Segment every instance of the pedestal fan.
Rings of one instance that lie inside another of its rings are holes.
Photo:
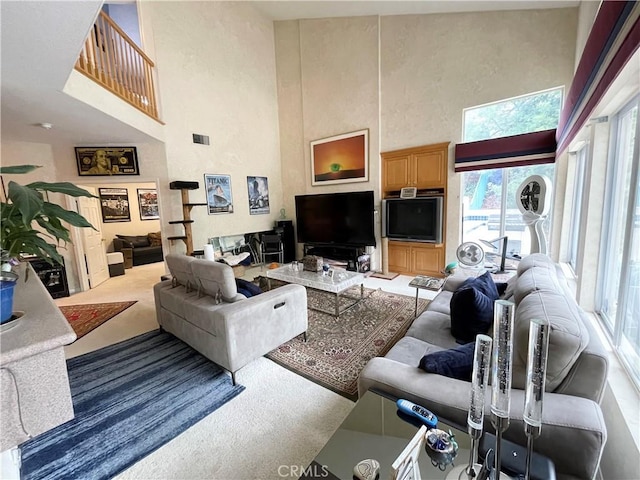
[[[551,188],[551,181],[546,177],[538,175],[532,175],[523,181],[518,188],[516,195],[516,201],[518,208],[522,214],[523,221],[528,226],[531,237],[531,244],[530,253],[547,253],[547,247],[546,236],[543,230],[542,224],[550,208]]]
[[[474,268],[483,265],[484,258],[485,254],[483,248],[478,244],[474,242],[464,242],[456,249],[456,255],[459,262],[462,266]]]

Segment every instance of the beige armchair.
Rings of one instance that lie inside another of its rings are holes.
[[[185,255],[169,254],[166,259],[172,278],[154,285],[157,321],[161,328],[181,339],[203,355],[230,372],[234,383],[237,370],[300,334],[306,335],[307,325],[307,300],[305,287],[297,285],[288,285],[248,298],[238,292],[232,268],[223,263],[193,258]]]

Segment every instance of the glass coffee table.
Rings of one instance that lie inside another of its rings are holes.
[[[364,299],[364,282],[365,276],[361,273],[338,269],[334,270],[332,275],[322,272],[314,272],[296,269],[290,264],[274,269],[268,270],[266,274],[269,284],[269,289],[271,289],[270,279],[273,279],[288,283],[297,284],[313,289],[335,294],[335,305],[333,311],[328,311],[309,306],[309,308],[334,315],[337,318],[342,313],[354,306]],[[350,288],[359,284],[360,286],[360,297],[352,303],[341,309],[340,308],[340,295]]]
[[[353,409],[333,435],[302,474],[301,480],[321,479],[328,480],[352,480],[354,466],[364,459],[376,459],[380,465],[379,480],[392,478],[392,465],[418,431],[419,427],[399,415],[395,401],[373,391],[368,391],[358,401]],[[441,417],[436,428],[453,435],[458,447],[458,452],[452,463],[443,469],[435,465],[423,447],[419,453],[418,462],[422,480],[468,480],[466,469],[468,464],[471,445],[471,438],[464,427],[449,422]],[[526,455],[525,448],[503,440],[502,447],[502,472],[499,479],[523,478]],[[532,459],[532,480],[555,480],[555,469],[551,460],[534,452]],[[488,449],[495,449],[495,436],[485,432],[480,441],[480,459],[484,458]]]
[[[353,467],[364,459],[376,459],[380,464],[380,480],[391,478],[392,465],[418,431],[418,427],[401,418],[397,413],[396,402],[368,390],[358,401],[357,404],[317,456],[301,479],[323,478],[348,480],[353,478]],[[470,438],[467,433],[439,422],[437,429],[452,432],[459,447],[458,453],[454,462],[455,465],[466,465],[469,459]],[[451,465],[443,471],[433,464],[423,447],[419,455],[418,460],[422,479],[445,479],[452,469]]]

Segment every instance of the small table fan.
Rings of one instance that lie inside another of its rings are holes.
[[[485,256],[484,251],[480,245],[474,242],[464,242],[457,248],[456,253],[457,258],[460,264],[466,267],[477,267],[483,265],[484,257]]]

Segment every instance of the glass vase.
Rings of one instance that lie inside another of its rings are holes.
[[[476,476],[474,469],[477,463],[478,455],[479,440],[483,431],[485,399],[485,393],[487,389],[491,358],[492,339],[488,335],[480,334],[476,336],[472,374],[472,380],[470,404],[467,421],[468,425],[468,431],[471,438],[471,447],[469,457],[469,463],[466,469],[467,478],[472,478]]]
[[[476,338],[472,375],[472,381],[470,405],[468,416],[468,425],[470,429],[474,429],[482,431],[483,427],[485,399],[485,393],[488,383],[491,355],[492,339],[487,335],[479,334]]]
[[[496,473],[501,471],[501,452],[502,434],[508,428],[509,422],[510,401],[511,397],[510,393],[512,378],[513,334],[513,329],[515,306],[513,302],[502,300],[496,300],[494,304],[493,345],[492,386],[491,420],[496,432],[495,468]]]
[[[549,335],[549,324],[547,320],[536,319],[532,319],[530,323],[527,364],[527,380],[525,394],[525,405],[523,417],[525,422],[533,427],[540,428],[542,420],[542,408],[545,385],[545,381],[548,351]]]
[[[513,329],[515,306],[513,302],[502,300],[496,300],[494,306],[493,343],[492,388],[492,394],[491,411],[495,416],[508,419],[510,407],[510,393],[512,377]]]

